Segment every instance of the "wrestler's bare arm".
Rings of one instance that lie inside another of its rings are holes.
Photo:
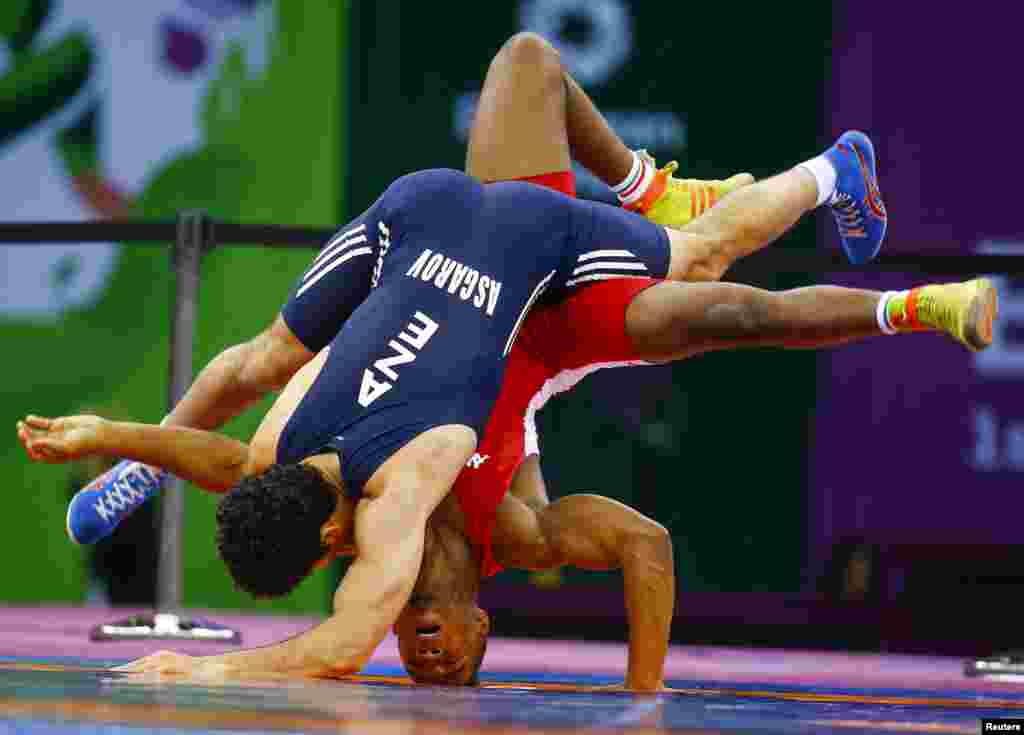
[[[165,469],[212,492],[222,492],[234,485],[244,476],[260,469],[254,466],[258,459],[246,444],[220,434],[183,427],[168,427],[129,422],[116,422],[93,416],[72,416],[53,419],[30,416],[17,425],[19,438],[32,459],[50,463],[61,463],[87,456],[101,456],[127,458]]]
[[[322,368],[328,353],[326,348],[293,376],[266,415],[248,444],[211,432],[186,427],[110,421],[94,416],[74,416],[54,418],[30,416],[17,423],[18,437],[32,460],[53,463],[62,463],[86,456],[105,456],[131,459],[162,468],[207,490],[220,493],[233,486],[245,476],[261,473],[274,463],[278,438],[288,419]]]
[[[338,677],[354,673],[361,669],[389,630],[411,594],[423,554],[426,519],[431,508],[400,492],[388,492],[376,498],[364,498],[357,507],[355,521],[355,539],[359,552],[334,595],[334,614],[317,626],[294,638],[264,647],[218,655],[194,658],[169,652],[159,652],[122,667],[120,671],[229,677],[271,675]]]
[[[217,429],[269,392],[282,388],[300,368],[311,360],[315,353],[310,351],[296,338],[279,314],[269,328],[251,340],[224,350],[203,369],[185,395],[164,420],[162,424],[207,429]]]
[[[609,498],[585,494],[567,496],[538,511],[527,507],[518,497],[510,493],[499,508],[494,540],[497,560],[506,566],[534,569],[542,569],[570,565],[593,570],[622,568],[629,625],[629,659],[626,685],[632,689],[650,691],[661,687],[675,598],[675,582],[671,538],[661,525],[630,508]]]

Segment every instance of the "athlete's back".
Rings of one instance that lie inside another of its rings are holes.
[[[622,210],[586,203],[521,181],[483,185],[459,171],[435,169],[407,175],[393,183],[374,205],[330,241],[301,280],[282,316],[304,346],[316,352],[329,342],[333,345],[326,365],[286,426],[278,446],[278,460],[291,463],[330,447],[341,452],[345,478],[357,491],[378,465],[411,438],[434,426],[453,424],[469,426],[480,436],[500,386],[506,359],[527,313],[549,286],[564,292],[574,272],[587,270],[587,278],[600,277],[604,265],[587,260],[614,243],[616,257],[632,257],[646,270],[663,273],[668,264],[668,241],[662,229]]]

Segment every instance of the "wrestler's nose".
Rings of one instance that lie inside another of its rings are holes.
[[[441,627],[438,625],[423,625],[417,627],[416,631],[417,635],[417,653],[421,658],[434,660],[438,659],[442,656],[443,652],[441,648]]]
[[[424,645],[422,642],[418,650],[418,657],[424,661],[436,661],[442,659],[443,652],[437,645],[429,644]]]

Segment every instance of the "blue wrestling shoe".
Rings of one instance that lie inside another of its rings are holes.
[[[98,477],[77,493],[69,503],[66,519],[66,527],[69,538],[77,544],[87,545],[95,543],[110,535],[122,521],[150,498],[159,492],[169,473],[134,461],[122,460],[109,470]]]
[[[824,155],[833,165],[837,174],[836,190],[829,203],[838,227],[842,246],[849,260],[855,264],[863,264],[873,259],[879,251],[887,229],[887,215],[877,183],[875,154],[871,141],[865,134],[858,131],[848,131],[842,135]]]

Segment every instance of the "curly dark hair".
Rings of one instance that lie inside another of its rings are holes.
[[[321,474],[314,468],[303,465],[272,465],[264,474],[245,478],[221,499],[217,512],[217,544],[219,553],[237,586],[256,597],[267,598],[285,595],[307,576],[315,564],[329,549],[321,542],[320,528],[337,507],[337,497]]]

